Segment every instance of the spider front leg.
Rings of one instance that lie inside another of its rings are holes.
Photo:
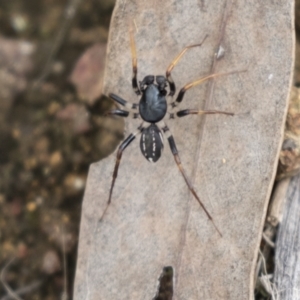
[[[135,138],[138,133],[140,133],[143,129],[143,124],[141,124],[138,129],[140,130],[136,132],[129,135],[121,144],[118,149],[117,154],[116,161],[113,174],[112,179],[107,205],[102,215],[99,220],[99,221],[103,221],[102,220],[111,202],[112,195],[114,186],[118,173],[118,171],[122,156],[123,152],[127,147]]]
[[[177,64],[182,57],[186,52],[189,49],[194,47],[201,46],[207,37],[209,35],[206,35],[200,44],[196,44],[185,47],[179,54],[179,55],[175,57],[175,58],[171,63],[167,69],[166,73],[166,77],[170,87],[169,97],[174,95],[176,91],[176,87],[174,82],[171,76],[171,72],[173,69]]]
[[[188,84],[187,84],[182,88],[181,89],[175,101],[171,103],[172,108],[173,108],[179,105],[182,101],[186,91],[191,88],[200,84],[209,79],[217,77],[222,76],[228,75],[241,72],[245,72],[247,70],[243,70],[239,71],[234,71],[223,73],[217,73],[208,75],[203,77]]]
[[[192,184],[186,174],[181,162],[174,138],[169,129],[167,125],[162,121],[161,123],[160,121],[161,128],[168,140],[171,151],[174,157],[176,163],[189,189],[202,208],[206,214],[208,218],[212,223],[215,228],[221,237],[222,237],[222,235],[220,231],[214,222],[212,217],[201,200],[200,199],[195,190]]]
[[[134,91],[137,95],[139,95],[141,94],[140,90],[138,86],[137,75],[137,57],[135,43],[133,33],[131,29],[130,31],[130,42],[132,58],[132,67],[133,71],[132,80],[132,87]]]

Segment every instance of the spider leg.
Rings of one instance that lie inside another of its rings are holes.
[[[134,103],[134,104],[128,102],[122,98],[116,95],[117,94],[110,93],[109,96],[111,98],[116,102],[121,105],[128,109],[129,110],[136,110],[138,108],[138,104]]]
[[[132,81],[132,87],[136,94],[139,95],[141,94],[140,90],[138,86],[137,79],[137,59],[136,48],[133,33],[131,28],[130,33],[130,42],[132,58],[132,66],[133,70]]]
[[[185,85],[180,91],[175,101],[171,103],[171,105],[173,108],[177,106],[178,104],[182,102],[184,96],[186,91],[191,88],[200,84],[209,79],[221,76],[229,75],[235,73],[241,72],[245,72],[247,70],[244,70],[240,71],[234,71],[223,73],[217,73],[208,75],[201,78]]]
[[[116,178],[117,178],[118,172],[119,167],[123,152],[131,142],[135,139],[136,135],[142,131],[143,129],[143,124],[141,124],[138,129],[140,130],[138,131],[130,134],[121,144],[118,149],[117,154],[114,170],[113,174],[112,179],[107,205],[102,215],[99,220],[101,222],[111,202],[112,195],[115,182]]]
[[[167,125],[163,122],[160,123],[164,125],[161,128],[166,136],[168,140],[171,151],[174,157],[176,163],[189,189],[202,208],[206,214],[208,218],[212,223],[215,228],[221,237],[222,237],[222,235],[220,231],[214,222],[212,217],[208,211],[203,203],[198,196],[192,184],[186,174],[181,162],[174,138],[169,129]]]
[[[176,87],[174,82],[171,76],[171,72],[176,65],[182,57],[186,52],[189,49],[194,47],[201,46],[207,37],[209,35],[206,35],[200,44],[198,44],[190,45],[186,47],[180,52],[178,56],[176,56],[167,69],[166,73],[166,77],[168,81],[170,88],[169,96],[173,96],[174,95],[176,91]]]
[[[116,109],[108,111],[105,115],[117,115],[123,117],[128,117],[129,115],[133,118],[135,119],[139,117],[139,114],[138,113],[130,112],[123,110],[119,109]]]
[[[214,110],[204,110],[188,109],[184,109],[186,110],[181,110],[176,113],[177,118],[178,117],[182,117],[187,116],[193,114],[197,115],[210,114],[221,114],[233,116],[234,114],[234,113],[222,111]],[[175,115],[173,114],[172,114],[174,119]]]

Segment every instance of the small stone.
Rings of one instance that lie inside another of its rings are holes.
[[[55,167],[61,164],[62,162],[62,158],[63,160],[61,153],[62,152],[56,151],[52,153],[50,157],[50,166]]]
[[[43,258],[42,269],[43,272],[49,275],[53,274],[61,270],[61,265],[59,257],[57,253],[53,250],[50,250],[46,252]]]
[[[37,207],[36,203],[32,201],[32,202],[27,203],[26,207],[27,211],[31,212],[35,211]]]

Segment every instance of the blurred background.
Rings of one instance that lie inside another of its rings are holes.
[[[89,165],[112,152],[123,135],[123,123],[118,119],[108,118],[102,115],[113,106],[111,101],[101,96],[106,44],[110,20],[115,0],[28,0],[0,0],[0,270],[1,274],[0,299],[71,299],[76,265],[76,256],[82,201]]]

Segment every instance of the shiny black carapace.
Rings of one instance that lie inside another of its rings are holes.
[[[140,146],[141,152],[147,160],[154,163],[158,161],[162,153],[163,147],[163,134],[167,139],[176,163],[189,189],[193,195],[205,212],[207,216],[212,222],[217,231],[221,235],[211,216],[198,196],[193,186],[187,176],[183,168],[174,139],[167,125],[163,120],[170,107],[170,118],[172,119],[189,115],[194,114],[200,115],[205,114],[218,114],[233,115],[233,113],[223,112],[225,111],[188,109],[182,110],[175,109],[182,101],[186,91],[191,88],[209,79],[219,76],[233,73],[235,72],[211,74],[185,85],[179,92],[174,102],[171,97],[176,94],[176,87],[171,75],[172,70],[187,50],[192,47],[201,46],[205,39],[199,44],[191,45],[183,49],[179,55],[173,60],[167,69],[166,76],[159,76],[147,75],[138,85],[137,76],[137,60],[135,44],[132,32],[130,34],[133,72],[132,86],[136,94],[141,97],[138,104],[131,104],[119,96],[112,93],[108,94],[115,102],[126,108],[126,110],[116,109],[110,111],[109,114],[124,117],[132,116],[134,118],[140,118],[143,120],[142,124],[138,127],[138,131],[129,135],[120,145],[118,151],[107,206],[101,218],[102,219],[111,201],[114,186],[123,151],[135,138],[137,134],[141,133]],[[168,96],[172,101],[167,101]],[[167,90],[169,87],[169,94]]]

